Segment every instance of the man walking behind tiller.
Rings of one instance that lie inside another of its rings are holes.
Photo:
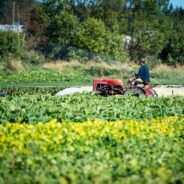
[[[135,83],[135,84],[142,83],[143,83],[144,87],[147,88],[149,87],[150,78],[149,69],[147,64],[145,64],[145,62],[144,58],[143,58],[139,60],[139,63],[141,66],[139,70],[138,74],[135,75],[136,78]]]

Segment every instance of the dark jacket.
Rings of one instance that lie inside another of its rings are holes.
[[[136,74],[136,78],[140,78],[144,81],[142,82],[149,82],[150,80],[149,69],[147,65],[146,64],[142,64],[137,75]]]

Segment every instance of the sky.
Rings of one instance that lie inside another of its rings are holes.
[[[171,0],[169,1],[173,4],[174,8],[176,7],[180,7],[184,8],[184,0]]]

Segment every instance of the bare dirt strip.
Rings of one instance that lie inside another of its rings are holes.
[[[164,96],[184,96],[184,86],[170,85],[171,86],[163,85],[159,85],[153,88],[157,93],[159,97]],[[82,89],[84,91],[92,91],[93,87],[91,86],[84,86],[79,88]]]
[[[174,86],[170,86],[160,85],[162,86],[158,86],[154,88],[153,89],[157,92],[158,96],[184,96],[184,87],[182,86],[176,86],[172,85]]]

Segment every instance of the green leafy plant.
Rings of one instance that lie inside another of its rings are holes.
[[[89,120],[93,121],[98,119],[103,120],[112,121],[126,119],[149,119],[158,117],[179,115],[183,115],[184,109],[184,102],[183,97],[178,97],[160,98],[156,99],[152,98],[129,98],[121,96],[113,96],[106,98],[99,95],[88,93],[82,94],[68,95],[62,96],[40,95],[34,95],[30,96],[27,94],[20,96],[13,96],[0,98],[0,123],[13,122],[19,122],[19,120],[31,123],[42,122],[47,122],[53,119],[56,119],[61,122],[64,121],[71,122],[81,122]]]
[[[47,184],[54,183],[73,183],[77,184],[86,183],[92,184],[93,183],[138,183],[142,184],[147,183],[158,183],[182,182],[184,176],[183,171],[184,167],[183,164],[184,160],[183,156],[184,152],[183,145],[184,118],[175,116],[141,121],[125,120],[110,122],[105,122],[99,121],[93,122],[89,121],[81,123],[59,123],[54,119],[48,123],[28,124],[9,123],[4,125],[0,125],[0,146],[1,150],[0,157],[0,180],[2,184],[7,183],[21,184],[26,183],[43,183]]]
[[[22,33],[12,32],[11,31],[7,32],[0,31],[0,56],[3,57],[7,56],[8,54],[12,54],[17,57],[19,57],[20,56],[23,51],[24,53],[25,47],[25,41]]]

